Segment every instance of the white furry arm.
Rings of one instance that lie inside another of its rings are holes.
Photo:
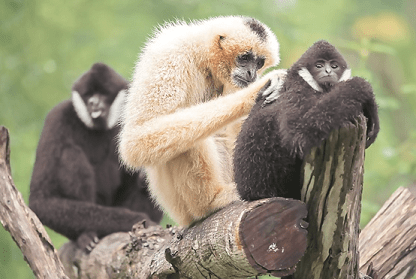
[[[120,136],[119,150],[121,158],[127,166],[134,168],[141,166],[151,165],[164,163],[191,148],[196,141],[203,139],[211,135],[223,127],[243,116],[247,115],[252,107],[255,99],[259,91],[265,84],[270,79],[269,74],[258,81],[243,89],[229,95],[220,97],[210,101],[179,110],[173,113],[159,116],[140,123],[128,117],[125,120]]]

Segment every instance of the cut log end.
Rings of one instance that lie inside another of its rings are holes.
[[[275,276],[285,276],[291,274],[295,271],[295,266],[303,255],[306,250],[307,244],[307,224],[304,220],[307,215],[306,205],[298,200],[284,199],[271,199],[267,204],[263,204],[246,213],[242,220],[240,230],[240,238],[242,242],[247,259],[254,269],[261,274],[271,273]]]

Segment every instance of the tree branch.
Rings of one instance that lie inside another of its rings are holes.
[[[306,249],[306,225],[303,220],[306,216],[306,209],[304,204],[299,201],[280,198],[273,198],[252,202],[236,202],[217,212],[193,227],[187,229],[152,227],[145,229],[139,225],[135,225],[129,239],[126,234],[120,233],[104,238],[88,257],[78,251],[73,243],[68,243],[60,251],[64,256],[76,252],[77,263],[81,263],[80,269],[81,273],[70,275],[74,278],[132,278],[245,278],[268,273],[277,276],[283,276],[293,273],[294,267]],[[102,255],[107,255],[107,262],[102,261]],[[111,252],[106,246],[112,242]],[[96,259],[101,261],[98,266]]]
[[[400,187],[385,203],[383,206],[362,231],[360,235],[360,270],[364,272],[372,264],[372,269],[377,271],[379,278],[396,278],[411,279],[416,273],[416,196],[406,188]]]
[[[0,216],[0,220],[5,229],[10,232],[14,240],[23,253],[27,261],[37,278],[49,278],[53,279],[60,278],[68,278],[64,273],[63,267],[59,259],[50,239],[41,223],[35,214],[26,206],[20,193],[14,185],[11,177],[10,164],[10,159],[9,136],[7,129],[0,125]]]

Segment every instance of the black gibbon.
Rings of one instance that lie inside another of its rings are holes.
[[[30,187],[29,205],[44,225],[76,242],[81,249],[91,250],[99,239],[114,232],[131,230],[133,224],[146,219],[150,225],[161,220],[162,212],[155,208],[146,191],[147,186],[144,178],[138,173],[132,175],[120,166],[116,149],[116,136],[119,131],[117,124],[126,93],[127,82],[110,67],[101,63],[96,63],[73,84],[72,100],[66,100],[54,107],[47,115],[37,149]]]
[[[358,77],[350,78],[351,72],[341,54],[332,45],[325,41],[318,41],[307,50],[295,64],[288,70],[286,78],[281,87],[275,89],[280,92],[271,94],[266,98],[260,93],[257,99],[256,103],[243,125],[237,140],[234,155],[234,175],[238,191],[242,199],[250,201],[270,197],[301,198],[301,167],[304,157],[312,147],[317,146],[328,137],[331,131],[351,122],[358,115],[363,112],[367,119],[367,147],[373,143],[379,131],[379,121],[376,103],[371,85],[363,79]]]
[[[149,180],[149,187],[152,195],[161,207],[180,225],[187,226],[235,200],[239,199],[232,177],[231,154],[235,139],[240,127],[242,117],[248,114],[260,89],[273,77],[279,76],[279,71],[274,71],[256,82],[257,77],[268,67],[276,65],[279,60],[279,46],[275,36],[267,26],[255,19],[238,16],[227,16],[189,23],[181,22],[166,24],[149,41],[141,54],[136,67],[122,120],[122,128],[119,141],[119,151],[124,164],[131,168],[145,167]]]

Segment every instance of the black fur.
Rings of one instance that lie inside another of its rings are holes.
[[[266,31],[264,27],[260,22],[253,18],[248,18],[245,20],[245,24],[261,39],[259,40],[266,41],[267,39],[267,35]]]
[[[278,98],[272,103],[263,107],[264,98],[261,92],[249,116],[243,125],[237,140],[234,157],[234,171],[235,179],[239,193],[244,200],[254,200],[271,197],[282,197],[300,199],[301,182],[301,167],[304,155],[308,153],[312,147],[319,145],[324,139],[328,137],[331,131],[352,122],[353,118],[362,112],[368,119],[368,133],[367,147],[374,142],[379,130],[379,122],[377,109],[371,85],[362,78],[357,77],[335,84],[327,93],[316,91],[299,75],[299,70],[303,67],[307,67],[319,57],[340,59],[340,56],[346,69],[346,62],[334,47],[325,41],[319,41],[312,46],[289,70]]]
[[[123,89],[127,89],[127,84],[126,80],[122,77],[110,67],[105,64],[101,63],[96,63],[92,65],[91,69],[82,75],[78,80],[74,82],[72,89],[79,92],[82,96],[86,94],[94,92],[98,92],[109,97],[111,102],[113,101],[119,91]]]
[[[54,107],[47,116],[37,149],[35,162],[30,187],[29,206],[37,215],[43,224],[71,239],[77,241],[80,248],[84,248],[96,237],[100,238],[117,231],[129,231],[134,223],[147,219],[150,224],[160,221],[163,213],[155,208],[148,196],[145,179],[139,173],[130,174],[119,165],[115,138],[119,130],[118,125],[111,129],[90,129],[79,119],[71,101],[67,100]],[[110,68],[103,64],[96,64],[75,83],[74,88],[83,95],[90,91],[99,92],[108,96],[109,106],[121,89],[127,88],[127,82]]]
[[[344,70],[347,68],[347,63],[343,57],[334,46],[323,40],[317,42],[306,51],[296,63],[292,66],[292,70],[300,69],[302,67],[306,67],[309,71],[313,63],[318,59],[318,58],[328,60],[334,59],[338,61],[342,66]]]

